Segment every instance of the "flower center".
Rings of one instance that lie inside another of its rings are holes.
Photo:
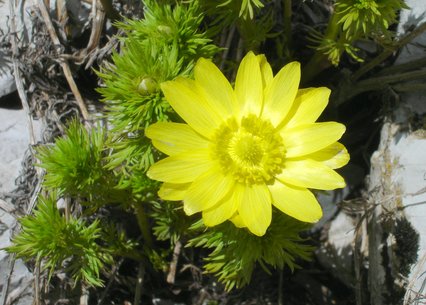
[[[246,132],[240,134],[236,134],[231,140],[228,146],[228,150],[230,155],[233,160],[241,165],[251,166],[255,166],[260,164],[262,160],[264,153],[263,143],[261,138]]]
[[[257,116],[250,115],[241,119],[241,125],[234,119],[230,119],[221,126],[216,132],[213,141],[213,158],[217,159],[221,165],[226,175],[230,174],[234,177],[236,181],[250,185],[254,184],[273,183],[273,177],[283,170],[285,152],[282,139],[270,122],[259,119]]]

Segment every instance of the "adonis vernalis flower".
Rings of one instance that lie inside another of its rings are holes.
[[[195,80],[182,78],[162,83],[161,88],[170,104],[186,123],[158,122],[148,127],[146,133],[155,147],[170,156],[152,165],[147,173],[150,178],[164,182],[159,191],[159,196],[166,200],[183,200],[184,210],[188,215],[201,212],[205,226],[214,226],[229,219],[240,227],[245,227],[258,236],[263,236],[271,222],[272,205],[288,215],[305,222],[317,222],[322,216],[322,209],[310,189],[328,190],[345,187],[344,179],[333,170],[347,164],[349,156],[344,146],[337,142],[345,131],[345,126],[335,122],[314,123],[327,105],[330,89],[323,88],[298,89],[300,78],[300,65],[296,62],[288,63],[275,77],[264,55],[255,55],[250,51],[243,59],[238,70],[234,88],[212,62],[202,58],[197,61],[194,72]]]

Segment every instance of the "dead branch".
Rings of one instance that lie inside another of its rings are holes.
[[[60,62],[60,63],[67,81],[74,96],[75,97],[83,118],[87,123],[89,119],[89,114],[87,108],[83,99],[78,89],[73,77],[67,60],[63,59]],[[38,5],[40,10],[47,29],[52,40],[55,46],[59,47],[61,44],[53,26],[49,13],[43,0],[38,0]]]

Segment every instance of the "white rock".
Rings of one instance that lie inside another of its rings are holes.
[[[400,13],[400,21],[397,32],[398,36],[402,36],[409,32],[414,27],[426,22],[426,1],[422,0],[405,0],[405,2],[409,8],[408,10],[402,10]],[[396,65],[419,59],[426,57],[426,50],[424,47],[426,44],[426,34],[424,33],[417,37],[412,41],[403,47],[395,63]],[[406,93],[402,94],[401,99],[411,107],[415,111],[419,113],[426,113],[425,92],[413,92],[411,93]]]
[[[17,178],[21,169],[21,163],[25,152],[29,146],[29,130],[27,126],[27,114],[22,110],[0,109],[0,157],[1,155],[0,164],[0,193],[12,191],[15,187],[15,178]],[[33,121],[36,130],[40,130],[40,127],[37,121]]]
[[[16,86],[14,78],[12,74],[11,75],[11,70],[9,66],[7,65],[3,65],[1,70],[0,73],[0,97],[2,97],[15,91],[16,90]]]
[[[29,146],[29,133],[27,125],[27,116],[24,110],[12,110],[0,108],[0,185],[0,194],[5,193],[12,192],[15,187],[15,180],[19,175],[22,167],[21,163],[25,153]],[[9,290],[8,297],[14,296],[20,297],[14,304],[24,305],[31,304],[32,300],[31,293],[32,289],[30,284],[33,277],[21,260],[17,260],[15,263],[10,285]],[[14,217],[6,212],[0,209],[0,248],[6,247],[10,245],[11,231],[15,223]],[[4,287],[4,282],[10,271],[9,257],[4,250],[0,250],[0,287]],[[35,131],[40,130],[40,126],[38,122],[34,122]],[[0,288],[0,301],[2,297],[2,291]]]
[[[22,1],[23,5],[21,8],[17,8],[15,12],[16,16],[16,31],[19,41],[24,42],[31,37],[32,27],[30,16],[30,8],[34,5],[31,0]],[[0,53],[1,58],[0,63],[0,98],[15,91],[16,87],[14,77],[12,73],[12,66],[10,54],[4,54]],[[0,16],[5,18],[0,18],[0,33],[9,33],[10,31],[9,26],[10,18],[10,7],[9,9],[10,2],[9,0],[0,1]]]
[[[13,271],[11,274],[11,278],[7,296],[9,298],[14,297],[17,305],[28,305],[32,304],[32,289],[30,284],[33,280],[33,276],[21,260],[16,260],[13,266]],[[10,246],[11,232],[10,228],[14,226],[16,220],[9,214],[1,210],[0,211],[0,248]],[[10,257],[4,250],[0,250],[0,299],[3,297],[2,292],[5,282],[11,271],[10,268]]]
[[[398,36],[402,36],[409,32],[415,27],[426,21],[426,1],[422,0],[404,0],[409,9],[401,10],[400,15],[400,21],[397,30]],[[426,53],[423,47],[419,47],[419,45],[424,45],[426,42],[426,35],[420,35],[410,43],[405,46],[401,51],[396,61],[396,64],[400,64],[403,63],[424,57]]]
[[[15,188],[15,179],[18,177],[25,151],[28,147],[29,141],[26,115],[24,111],[0,109],[0,194],[10,192]],[[14,304],[25,305],[32,304],[32,293],[31,283],[33,277],[21,260],[16,260],[13,266],[12,274],[9,256],[4,250],[0,250],[0,301],[13,301]],[[14,77],[12,74],[12,66],[10,58],[6,56],[2,52],[2,59],[0,63],[0,97],[4,96],[15,91],[16,87]],[[16,10],[16,29],[17,35],[21,42],[25,40],[25,35],[30,35],[31,31],[31,22],[27,10],[33,3],[28,0],[23,2],[22,10]],[[10,228],[14,227],[15,219],[11,215],[0,209],[0,248],[7,247],[10,243],[11,233]],[[9,8],[10,0],[0,1],[0,16],[8,18],[0,18],[0,31],[3,33],[9,33],[10,10]],[[11,272],[11,280],[7,296],[2,294],[5,281]]]
[[[396,194],[404,207],[404,211],[405,216],[410,223],[419,234],[419,247],[417,264],[413,267],[408,280],[409,284],[404,304],[412,304],[413,299],[417,298],[419,293],[425,296],[425,289],[423,286],[426,280],[426,276],[424,272],[426,268],[426,155],[426,133],[424,131],[410,132],[406,130],[396,133],[389,145],[389,153],[391,157],[393,170],[390,178],[393,181],[396,188]],[[412,27],[426,22],[426,1],[422,0],[405,0],[410,9],[401,11],[398,29],[399,35],[403,35],[409,31]],[[426,111],[425,92],[404,93],[401,97],[401,101],[407,106],[398,110],[399,120],[405,116],[407,122],[412,114],[425,115]],[[396,63],[399,64],[426,57],[426,52],[424,46],[426,43],[426,33],[423,33],[402,49]]]
[[[410,286],[407,292],[412,296],[411,299],[416,297],[417,292],[424,294],[423,289],[424,278],[426,250],[426,153],[426,135],[417,133],[401,133],[389,147],[394,165],[394,169],[390,178],[394,182],[397,200],[401,202],[404,207],[404,212],[405,216],[412,226],[419,234],[419,240],[418,263],[413,267],[409,278]],[[411,297],[407,296],[408,300]]]

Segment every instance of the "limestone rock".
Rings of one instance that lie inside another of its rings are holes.
[[[15,187],[15,179],[19,176],[21,168],[21,163],[25,153],[29,146],[29,136],[27,124],[27,114],[22,110],[13,110],[0,108],[0,176],[0,195],[6,193],[12,192]],[[8,255],[4,250],[0,250],[0,300],[6,296],[2,295],[6,278],[8,277],[13,266],[13,270],[7,296],[9,300],[15,300],[15,304],[26,305],[32,303],[32,281],[33,277],[21,260],[17,260],[12,266]],[[0,249],[10,245],[11,229],[15,226],[16,220],[13,215],[13,207],[2,199],[0,207]],[[39,122],[34,122],[36,130],[40,130]]]

